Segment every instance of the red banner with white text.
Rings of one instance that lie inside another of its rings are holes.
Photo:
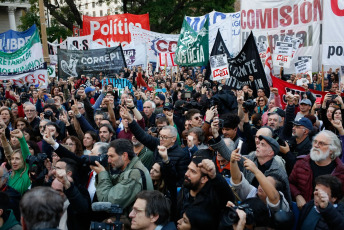
[[[131,39],[131,35],[129,29],[129,25],[133,25],[150,31],[149,14],[136,15],[127,13],[123,14],[112,15],[100,17],[92,17],[84,15],[83,18],[83,35],[93,35],[93,40],[103,45],[108,46],[112,44],[120,42],[123,46],[130,43]]]

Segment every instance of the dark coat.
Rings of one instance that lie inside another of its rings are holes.
[[[0,191],[3,192],[8,195],[10,203],[9,204],[9,209],[13,210],[13,214],[14,214],[18,222],[19,220],[20,222],[20,214],[19,205],[21,198],[22,197],[20,193],[11,187],[7,185],[4,185],[1,189],[0,187]]]
[[[190,207],[198,207],[206,212],[212,218],[214,223],[219,223],[221,211],[226,207],[227,201],[231,201],[234,202],[234,196],[232,191],[225,179],[218,173],[215,178],[207,182],[194,199],[192,203],[190,203],[190,190],[186,188],[182,187],[181,191],[179,192],[177,206],[178,214],[178,218],[181,218],[186,209]]]
[[[339,203],[336,209],[330,202],[327,207],[325,209],[319,208],[319,211],[321,215],[321,217],[318,222],[316,226],[315,230],[340,229],[344,229],[344,207],[343,203]],[[297,229],[301,229],[303,223],[307,217],[307,216],[313,207],[314,209],[314,200],[312,200],[306,204],[302,209],[300,213],[299,218]]]
[[[185,173],[190,162],[190,158],[188,154],[184,151],[183,152],[182,148],[178,145],[177,140],[174,145],[167,150],[168,155],[170,159],[170,160],[175,166],[177,173],[177,177],[178,185],[181,185],[183,181]],[[154,152],[154,157],[155,161],[162,161],[162,159],[159,154],[157,148],[160,144],[160,139],[152,136],[147,133],[138,125],[136,121],[134,121],[129,124],[129,127],[131,131],[138,141],[139,141],[148,148],[152,151]]]
[[[290,188],[293,199],[298,195],[302,195],[306,202],[310,201],[312,197],[313,191],[313,183],[312,185],[313,178],[313,174],[310,163],[311,159],[309,154],[305,156],[300,156],[298,161],[296,163],[292,172],[289,177]],[[342,184],[342,193],[344,190],[344,165],[338,157],[335,159],[336,167],[331,175],[335,176],[341,180]]]

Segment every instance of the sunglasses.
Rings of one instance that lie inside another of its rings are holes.
[[[200,116],[194,117],[195,120],[198,120],[203,118]]]

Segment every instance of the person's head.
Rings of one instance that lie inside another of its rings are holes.
[[[131,219],[131,229],[135,230],[139,229],[142,230],[146,230],[155,229],[155,227],[159,225],[164,226],[169,222],[170,210],[170,201],[159,191],[154,190],[152,191],[142,191],[138,194],[132,210],[129,215]]]
[[[197,146],[203,143],[205,139],[204,133],[202,129],[198,127],[194,127],[188,130],[188,136],[191,136],[193,139],[194,144]]]
[[[31,104],[26,105],[24,111],[26,117],[30,120],[34,119],[37,115],[36,108],[33,104],[29,103]]]
[[[204,230],[213,229],[214,225],[214,221],[213,216],[209,215],[209,212],[199,207],[195,206],[189,206],[183,214],[182,218],[177,221],[177,229],[180,230]]]
[[[106,117],[104,112],[98,111],[97,111],[94,116],[94,119],[97,126],[98,127],[100,126],[100,122]]]
[[[77,137],[73,136],[67,136],[63,142],[63,143],[68,146],[69,150],[74,153],[78,156],[82,156],[83,154],[83,150],[82,145],[80,141]]]
[[[333,120],[332,119],[332,115],[334,111],[336,108],[332,106],[329,106],[327,110],[326,115],[329,121]]]
[[[75,161],[69,158],[61,158],[57,161],[56,166],[56,170],[64,170],[66,171],[66,175],[69,177],[73,178],[74,181],[78,176],[77,173],[77,165]],[[55,177],[56,175],[56,171],[55,172]]]
[[[275,187],[276,190],[283,193],[284,197],[288,200],[288,193],[287,189],[288,189],[283,179],[279,174],[274,173],[270,173],[266,176],[266,180]],[[265,191],[262,188],[260,184],[258,187],[257,194],[260,199],[265,203],[266,203],[266,199],[267,195]]]
[[[56,124],[58,123],[52,122],[48,122],[46,125],[46,129],[50,130],[50,133],[53,138],[54,138],[58,137],[60,129],[58,125]]]
[[[160,145],[164,146],[167,148],[168,148],[172,147],[175,143],[176,142],[178,133],[175,127],[171,126],[166,126],[162,128],[159,133]]]
[[[292,136],[294,136],[301,139],[309,135],[309,134],[313,129],[313,125],[311,121],[307,118],[303,117],[298,121],[294,121],[293,123]]]
[[[156,105],[157,106],[163,105],[165,102],[165,96],[162,94],[157,94],[154,98],[154,102]]]
[[[134,152],[132,143],[129,140],[125,139],[117,139],[115,140],[110,142],[110,143],[107,154],[108,156],[108,162],[111,167],[116,170],[118,169],[122,170],[126,169],[125,168],[136,155]]]
[[[41,135],[43,136],[44,134],[44,132],[46,128],[46,124],[50,122],[50,120],[44,119],[45,120],[41,120],[39,124],[39,130]]]
[[[265,93],[263,89],[258,89],[257,92],[257,96],[260,97],[265,97]]]
[[[304,113],[309,113],[310,109],[311,109],[312,105],[311,101],[308,99],[303,99],[302,101],[301,99],[300,106],[300,111]]]
[[[340,108],[336,108],[332,113],[332,120],[338,120],[342,121],[342,113]]]
[[[35,187],[27,192],[25,194],[20,202],[21,222],[23,230],[43,229],[56,228],[58,227],[63,211],[64,199],[56,191],[51,188],[47,187]]]
[[[25,167],[24,159],[23,159],[21,150],[19,149],[16,150],[12,153],[10,161],[12,169],[15,171],[16,171]]]
[[[261,165],[266,162],[272,159],[276,153],[277,154],[279,151],[279,145],[277,141],[271,137],[267,136],[260,135],[259,137],[258,135],[259,140],[260,140],[258,145],[256,147],[256,156]]]
[[[112,126],[109,124],[102,124],[101,126],[100,124],[99,133],[99,137],[101,142],[104,142],[109,143],[111,141],[113,134],[114,136],[115,131],[114,131]]]
[[[93,146],[92,151],[91,149],[91,153],[88,154],[91,156],[96,156],[104,154],[107,154],[108,149],[109,145],[108,143],[100,142],[96,142]]]
[[[145,115],[149,118],[153,113],[155,109],[155,103],[151,101],[146,101],[143,105],[143,111]]]
[[[25,128],[29,128],[29,124],[28,121],[21,117],[20,117],[18,118],[17,118],[14,124],[15,129],[18,129],[23,130]]]
[[[85,112],[84,103],[80,102],[78,102],[77,105],[78,111],[79,109],[80,114],[84,114]]]
[[[337,83],[332,83],[330,91],[332,92],[336,92],[339,88],[339,84]]]
[[[310,156],[313,161],[318,162],[325,161],[329,162],[328,164],[337,157],[340,156],[342,150],[341,147],[341,143],[338,137],[332,132],[327,130],[323,130],[316,135],[313,140],[312,148],[310,152]]]
[[[281,116],[276,113],[269,113],[268,116],[268,121],[267,126],[271,127],[274,130],[278,130],[276,129],[280,128],[280,123],[281,125],[282,120]]]
[[[8,107],[2,107],[0,110],[0,117],[4,122],[7,126],[11,121],[12,125],[14,122],[14,117],[12,113]]]
[[[268,108],[269,110],[275,107],[276,106],[275,101],[275,99],[273,99],[269,101],[269,105]]]
[[[262,126],[262,115],[258,113],[256,113],[252,115],[251,120],[252,124],[258,127]]]
[[[84,147],[88,149],[93,148],[93,146],[98,140],[98,136],[95,132],[91,131],[87,131],[84,136],[83,141],[83,143]]]
[[[223,118],[224,122],[223,128],[222,129],[222,133],[225,138],[231,138],[232,140],[236,137],[238,126],[240,122],[240,119],[238,115],[234,114],[228,114]]]
[[[197,109],[192,109],[188,110],[188,111],[186,115],[186,120],[190,121],[191,126],[194,127],[201,127],[202,125],[202,121],[203,117],[201,115],[199,110]]]
[[[5,185],[7,184],[9,178],[9,174],[6,168],[4,167],[0,167],[0,189]]]
[[[268,101],[267,97],[263,96],[259,97],[257,99],[257,105],[261,107],[265,107],[263,106],[267,105]]]
[[[161,162],[157,162],[155,163],[154,163],[150,171],[150,175],[152,179],[153,183],[155,181],[160,181],[162,180],[162,176],[161,167],[162,166]]]
[[[35,140],[34,132],[29,128],[24,128],[22,131],[26,141],[33,140]]]
[[[314,194],[314,202],[316,206],[318,206],[319,198],[320,198],[318,194],[317,193],[319,189],[320,189],[325,192],[326,192],[329,198],[329,202],[332,204],[336,204],[337,203],[341,200],[343,196],[342,189],[342,182],[336,177],[332,175],[320,175],[322,176],[318,176],[315,180],[315,185],[316,183]]]

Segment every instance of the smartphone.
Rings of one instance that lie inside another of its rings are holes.
[[[241,156],[241,151],[243,142],[240,138],[237,148],[239,149],[239,152],[238,152]]]
[[[317,104],[321,104],[321,100],[322,98],[321,97],[317,97],[315,103]]]

